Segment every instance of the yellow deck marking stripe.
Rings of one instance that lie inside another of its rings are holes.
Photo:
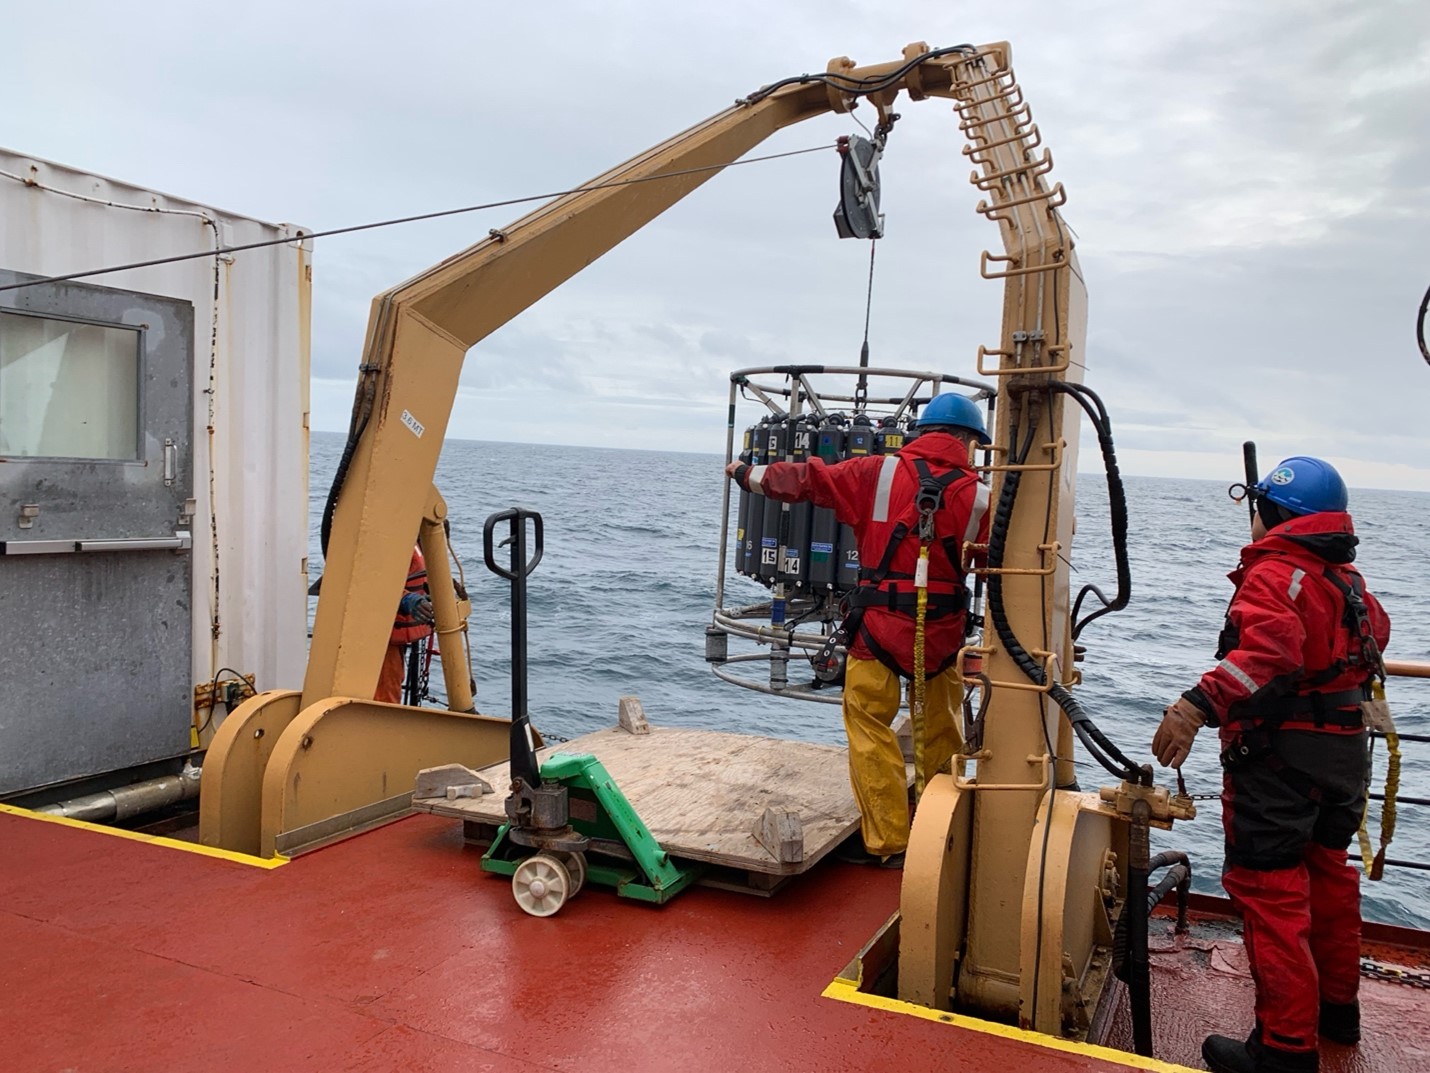
[[[1113,1048],[1067,1040],[1041,1033],[987,1021],[965,1015],[929,1009],[915,1004],[859,991],[856,983],[843,977],[838,977],[822,991],[822,997],[896,1013],[914,1016],[1062,1052],[1095,1058],[1128,1067],[1160,1073],[1200,1073],[1191,1067],[1128,1053]]]
[[[0,803],[0,814],[4,814],[66,826],[224,860],[249,866],[270,870],[289,863],[289,858],[278,856],[266,859],[246,854],[165,837],[108,827],[86,821],[43,813]]]

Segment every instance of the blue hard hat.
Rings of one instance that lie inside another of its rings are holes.
[[[1345,483],[1335,468],[1322,459],[1305,456],[1294,456],[1283,461],[1254,488],[1255,494],[1297,515],[1303,515],[1321,512],[1338,512],[1347,510],[1348,495]]]
[[[920,415],[915,427],[940,426],[952,426],[966,429],[974,433],[979,442],[985,446],[991,443],[982,412],[976,403],[969,398],[953,393],[935,395]]]

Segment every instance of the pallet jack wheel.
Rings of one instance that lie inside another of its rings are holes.
[[[562,852],[557,855],[566,866],[571,878],[571,887],[570,896],[574,896],[583,889],[587,874],[587,865],[584,853],[578,852]]]
[[[555,856],[539,852],[523,861],[513,873],[512,884],[514,897],[519,907],[528,914],[540,917],[550,916],[559,911],[578,886],[566,864]]]

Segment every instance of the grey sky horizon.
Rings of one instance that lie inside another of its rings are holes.
[[[1295,452],[1330,457],[1353,486],[1430,491],[1430,372],[1414,344],[1414,314],[1430,277],[1430,4],[1312,0],[1245,6],[1219,0],[1187,9],[1110,0],[1052,6],[1021,0],[990,8],[897,0],[872,13],[844,0],[763,5],[737,0],[706,11],[637,1],[527,6],[248,3],[242,10],[174,3],[26,5],[0,0],[17,55],[0,77],[11,104],[0,140],[10,148],[236,212],[318,230],[573,187],[782,76],[823,69],[831,55],[868,63],[896,58],[904,44],[1011,41],[1016,70],[1063,185],[1089,294],[1088,381],[1108,403],[1125,473],[1237,480],[1242,440],[1256,439],[1265,465]],[[863,330],[869,244],[834,237],[837,159],[831,151],[729,169],[469,353],[448,436],[719,453],[724,447],[729,371],[784,362],[856,364]],[[978,198],[947,101],[904,102],[882,168],[888,237],[878,244],[870,334],[872,363],[973,375],[977,347],[997,340],[1001,286],[978,277],[978,253],[997,244],[996,230],[972,210]],[[522,215],[517,207],[315,242],[312,427],[345,430],[371,297]],[[824,145],[860,128],[847,116],[810,121],[767,140],[753,156]],[[1081,470],[1096,471],[1095,440],[1084,431]]]

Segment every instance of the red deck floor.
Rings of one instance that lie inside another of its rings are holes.
[[[1125,1067],[1093,1057],[1047,1050],[1020,1041],[821,997],[821,992],[897,905],[898,875],[827,864],[768,899],[695,888],[663,908],[640,905],[598,889],[581,893],[555,919],[533,919],[515,907],[506,881],[480,874],[476,851],[462,847],[459,823],[420,815],[268,870],[29,818],[0,814],[0,1068],[8,1073],[347,1070],[459,1071],[836,1070],[935,1069],[1098,1073]]]
[[[1165,1059],[1201,1068],[1200,1048],[1203,1038],[1214,1032],[1244,1039],[1252,1030],[1254,990],[1237,923],[1193,913],[1191,934],[1175,936],[1170,918],[1155,918],[1149,935],[1155,1054]],[[1383,980],[1361,979],[1363,1041],[1354,1048],[1321,1041],[1321,1073],[1419,1073],[1430,1070],[1430,992]],[[1424,972],[1430,964],[1425,952],[1368,939],[1363,954],[1384,963]],[[1105,1042],[1120,1048],[1130,1048],[1133,1036],[1129,1009],[1124,1002],[1117,1010]],[[1402,929],[1367,929],[1387,933]]]

